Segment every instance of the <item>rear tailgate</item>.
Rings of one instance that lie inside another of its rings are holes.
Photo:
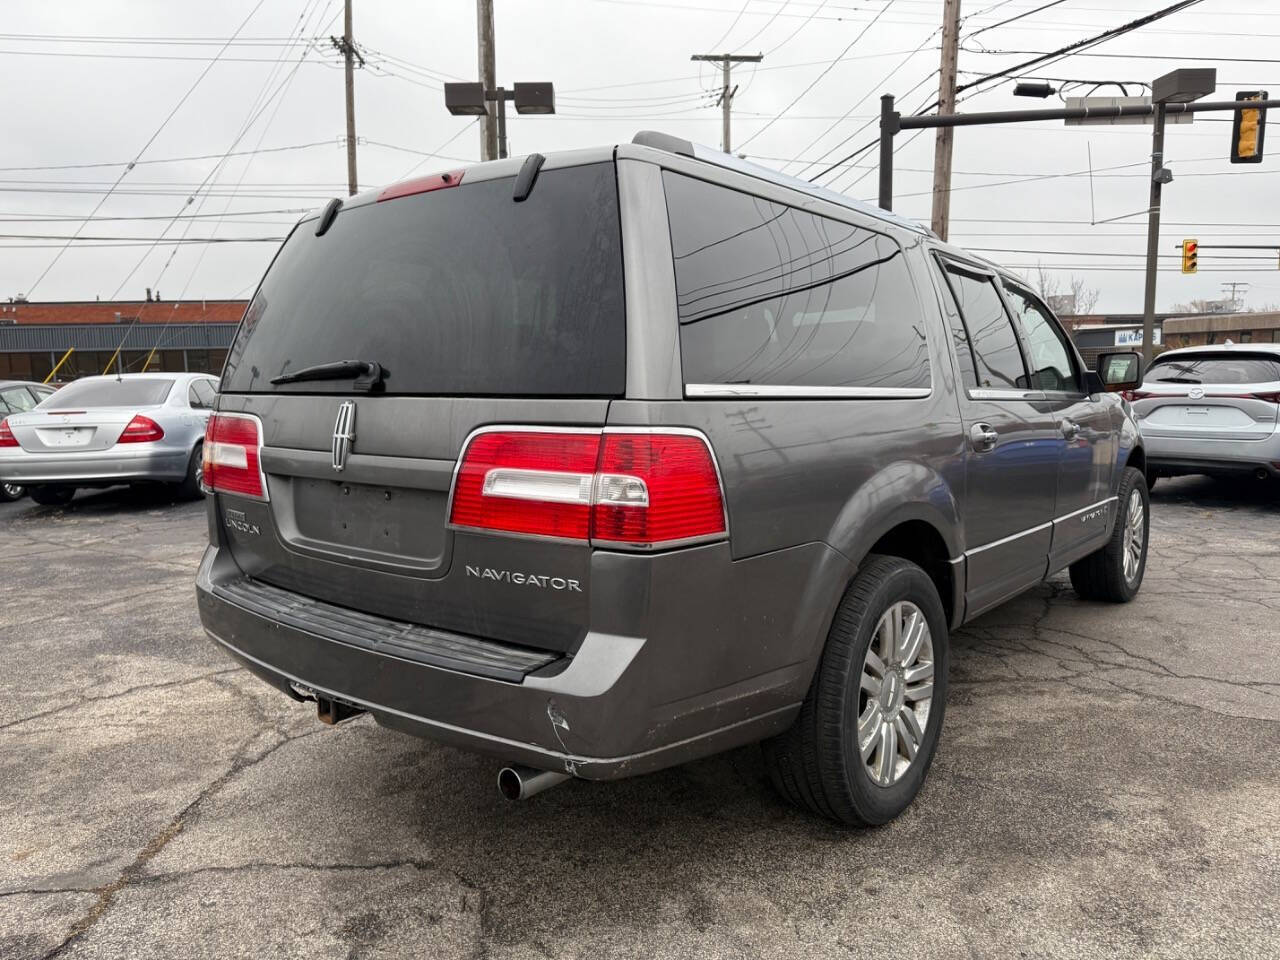
[[[1280,405],[1280,362],[1271,355],[1232,351],[1208,354],[1173,355],[1160,358],[1148,371],[1142,387],[1136,392],[1133,405],[1144,432],[1154,436],[1211,440],[1265,440],[1275,433]]]
[[[138,415],[156,414],[157,408],[117,407],[106,407],[67,412],[38,410],[19,415],[11,415],[7,421],[23,451],[39,455],[75,454],[105,450],[115,445],[125,427]]]
[[[572,650],[588,623],[590,548],[586,542],[452,530],[447,524],[450,488],[464,443],[480,427],[505,424],[596,428],[605,424],[610,401],[625,387],[625,324],[615,175],[612,161],[560,168],[549,163],[523,203],[512,200],[512,178],[466,180],[457,186],[347,206],[323,236],[315,236],[315,221],[303,222],[286,243],[249,308],[224,372],[218,411],[252,414],[262,425],[261,459],[269,500],[219,493],[214,512],[239,568],[250,577],[298,594],[394,620],[550,650]],[[355,359],[378,362],[388,371],[383,389],[363,393],[348,379],[271,384],[272,378],[318,364]]]

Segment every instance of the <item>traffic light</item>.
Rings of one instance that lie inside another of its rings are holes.
[[[1194,239],[1184,239],[1182,246],[1182,263],[1181,272],[1184,274],[1193,274],[1197,272],[1198,264],[1198,241]]]
[[[1258,163],[1262,161],[1266,111],[1260,110],[1242,109],[1235,111],[1232,130],[1232,144],[1230,163]],[[1257,101],[1269,99],[1267,91],[1238,91],[1235,97],[1236,101],[1250,100]]]

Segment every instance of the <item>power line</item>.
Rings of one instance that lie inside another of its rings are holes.
[[[154,142],[183,105],[212,69],[218,57],[226,50],[228,45],[224,44],[215,57],[201,72],[194,82],[169,112],[135,156],[134,164]],[[120,174],[112,188],[103,195],[90,213],[90,217],[96,214],[133,167],[131,162]],[[30,296],[61,258],[66,248],[54,257],[28,289],[26,296]],[[236,38],[266,0],[258,0],[233,34],[232,39]]]
[[[756,131],[740,145],[744,147],[758,137],[813,89],[815,85],[823,79],[867,33],[893,4],[896,0],[885,0],[884,4],[869,23],[864,27],[844,49],[839,56],[816,77],[772,120]]]

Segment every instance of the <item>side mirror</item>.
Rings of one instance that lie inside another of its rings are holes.
[[[1102,353],[1097,360],[1097,375],[1105,391],[1115,392],[1134,389],[1142,383],[1142,363],[1141,356],[1135,352]]]

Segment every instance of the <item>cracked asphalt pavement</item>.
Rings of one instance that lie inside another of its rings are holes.
[[[498,798],[495,762],[378,728],[365,717],[332,729],[317,724],[312,706],[293,703],[236,667],[205,640],[197,620],[192,581],[205,538],[202,506],[120,491],[82,493],[66,508],[0,505],[0,958],[142,958],[767,957],[1278,957],[1280,939],[1280,486],[1186,478],[1156,487],[1147,580],[1135,603],[1118,607],[1080,602],[1062,575],[954,635],[951,697],[939,753],[920,799],[898,822],[867,832],[842,830],[785,806],[770,789],[755,747],[650,776],[606,785],[573,781],[521,805]]]

